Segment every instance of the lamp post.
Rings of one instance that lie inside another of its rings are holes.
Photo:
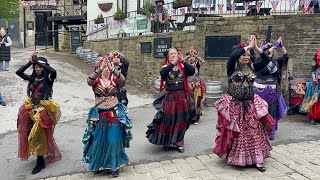
[[[25,1],[23,1],[21,2],[21,6],[23,9],[23,35],[24,35],[23,39],[24,39],[23,43],[23,47],[26,48],[26,9],[27,5]]]

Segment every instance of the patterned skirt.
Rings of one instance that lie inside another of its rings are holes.
[[[158,98],[153,102],[154,106],[158,111],[154,118],[152,123],[148,126],[147,137],[150,143],[158,145],[163,145],[167,146],[171,145],[182,146],[184,145],[184,136],[186,132],[190,125],[190,104],[188,103],[187,96],[185,91],[174,91],[166,92],[164,91],[160,93]]]
[[[213,150],[213,152],[223,159],[227,159],[228,164],[239,166],[244,166],[256,164],[262,164],[266,158],[270,157],[270,152],[272,149],[268,136],[272,132],[275,121],[268,112],[268,104],[259,95],[254,95],[254,100],[248,100],[248,110],[244,111],[243,102],[233,99],[230,95],[226,94],[213,104],[218,112],[218,118],[216,127],[218,131],[216,139],[216,145]]]
[[[108,169],[114,171],[120,168],[129,164],[129,158],[125,152],[125,148],[129,148],[129,142],[132,138],[131,132],[130,130],[132,127],[131,121],[127,115],[126,108],[127,107],[120,103],[113,108],[107,109],[102,109],[95,107],[91,108],[89,115],[88,122],[87,120],[88,125],[85,131],[82,141],[84,145],[83,157],[82,160],[88,164],[88,171],[98,171]]]

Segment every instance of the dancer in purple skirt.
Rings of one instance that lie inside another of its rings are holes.
[[[268,54],[271,59],[268,65],[262,69],[256,72],[256,76],[254,84],[254,93],[257,94],[267,102],[269,106],[268,110],[271,115],[276,121],[272,134],[269,136],[270,140],[273,140],[275,136],[275,132],[277,129],[279,119],[283,117],[285,113],[286,109],[286,105],[279,83],[280,85],[282,67],[288,60],[288,55],[282,41],[281,36],[277,41],[273,47],[270,43],[262,46],[262,49]],[[274,53],[275,49],[280,49],[283,51],[283,55],[279,57],[275,57]],[[260,58],[258,58],[257,61],[264,61]]]

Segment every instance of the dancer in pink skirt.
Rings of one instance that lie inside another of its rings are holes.
[[[227,159],[227,163],[236,166],[248,166],[252,165],[256,166],[259,171],[265,171],[266,169],[263,165],[265,159],[270,157],[270,152],[272,149],[268,136],[272,132],[272,128],[275,123],[275,121],[269,113],[268,110],[268,104],[259,96],[254,94],[253,89],[253,84],[255,76],[254,72],[259,70],[266,66],[269,62],[269,58],[262,50],[257,47],[256,36],[252,35],[248,46],[242,44],[238,45],[238,49],[231,54],[227,63],[228,87],[228,93],[221,97],[214,105],[218,112],[218,118],[216,127],[218,131],[216,139],[216,145],[213,150],[213,152],[223,159]],[[252,48],[257,52],[264,61],[257,63],[252,63],[250,60],[250,51]]]

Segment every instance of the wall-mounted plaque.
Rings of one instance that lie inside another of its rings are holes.
[[[230,35],[226,36],[206,36],[205,39],[205,58],[223,59],[227,59],[230,55],[235,49],[235,48],[241,41],[241,36],[239,35]]]
[[[27,21],[27,30],[34,30],[34,22],[32,21]]]
[[[141,53],[151,53],[151,44],[152,46],[151,42],[141,42]]]
[[[172,38],[170,37],[166,38],[155,38],[154,41],[153,45],[154,51],[154,57],[155,57],[159,58],[164,57],[163,52],[164,52],[170,48],[172,47]]]

